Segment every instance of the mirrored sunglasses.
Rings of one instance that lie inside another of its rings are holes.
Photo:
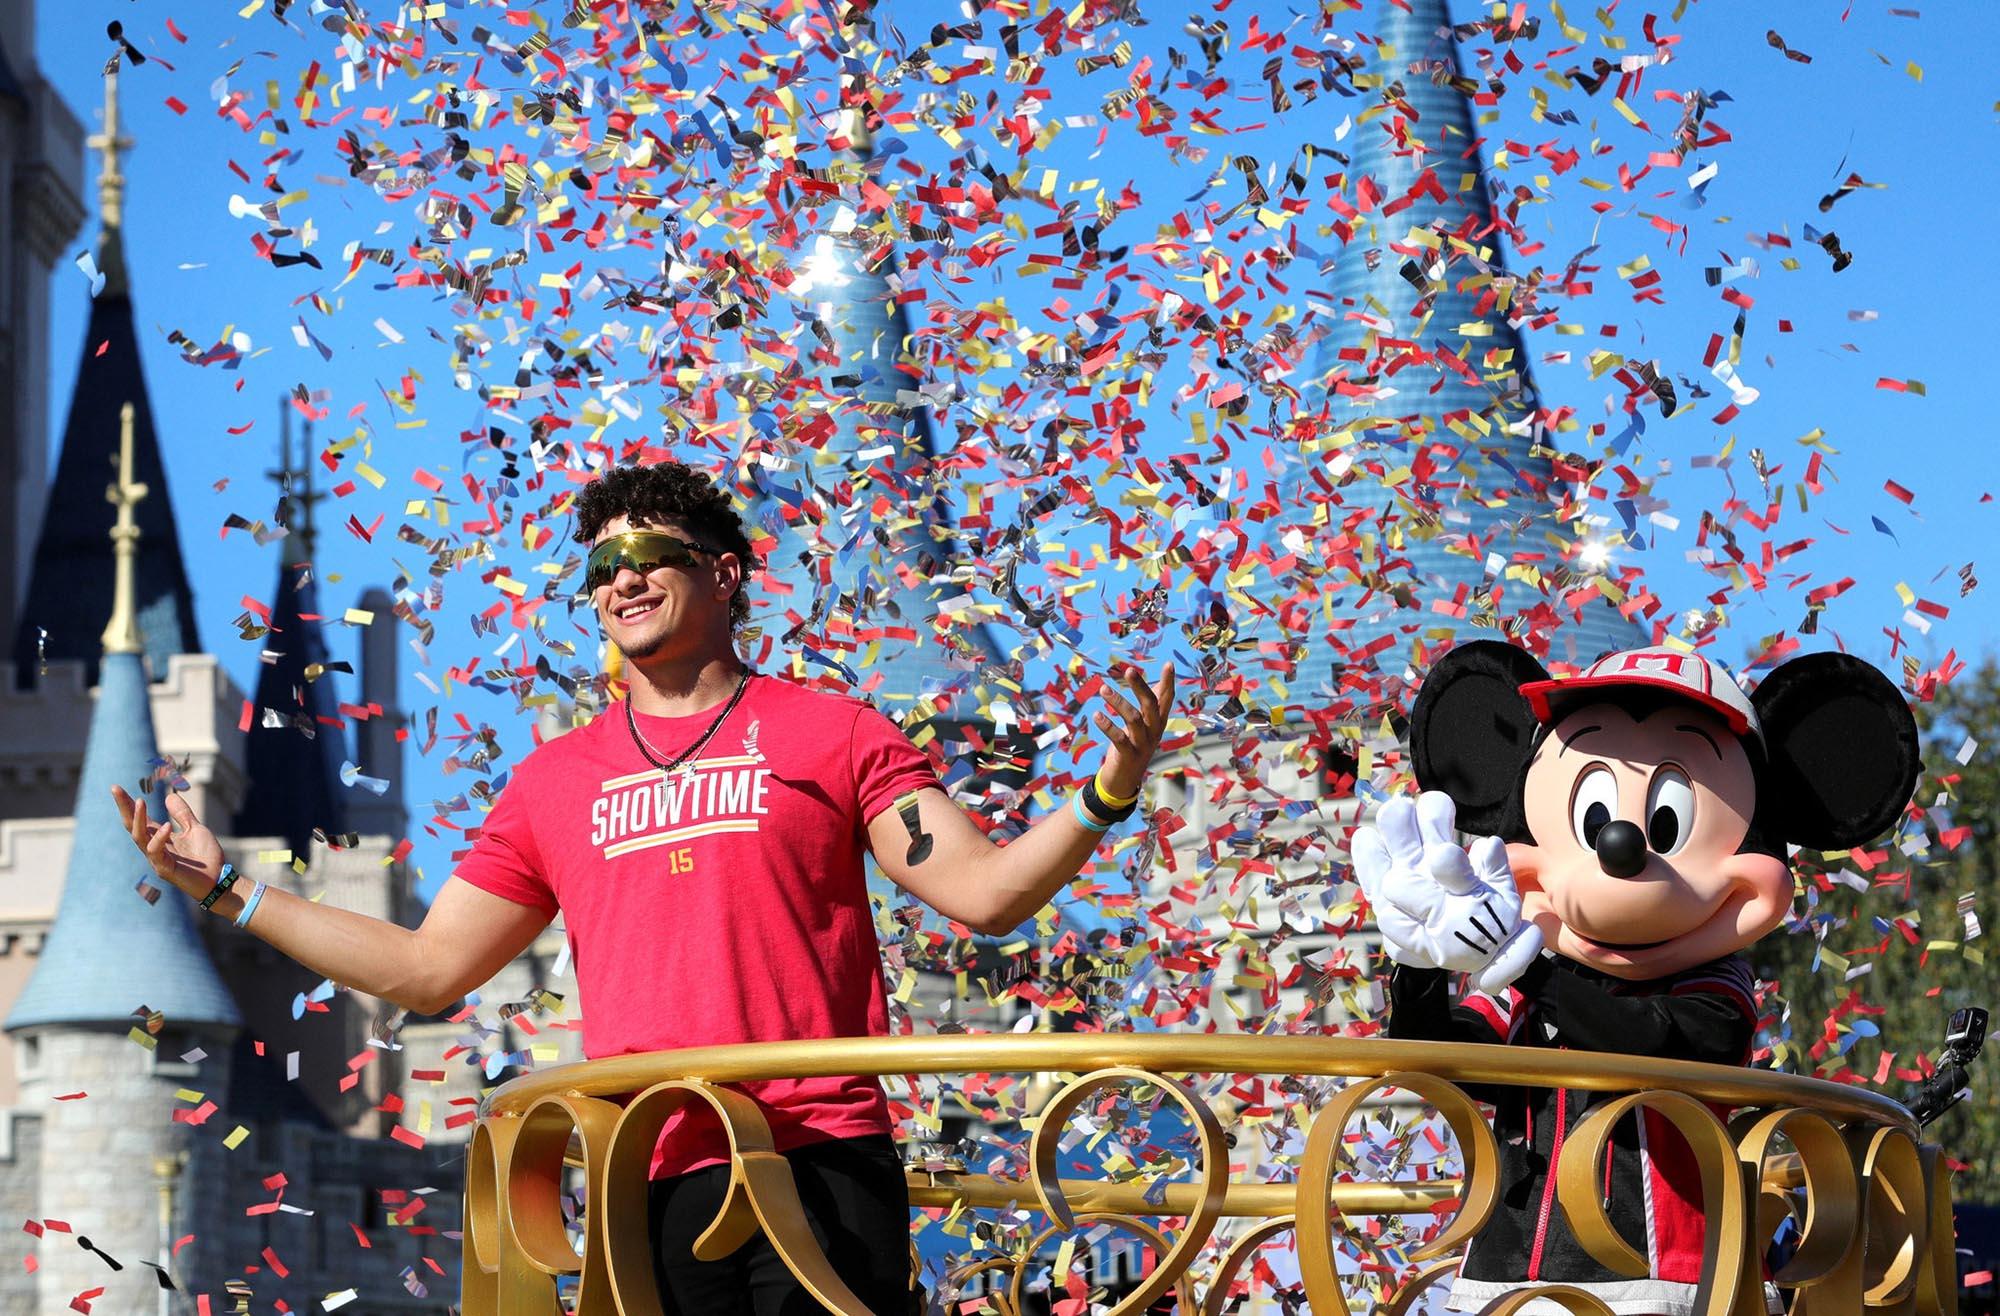
[[[616,536],[593,547],[587,560],[585,576],[585,589],[592,592],[614,580],[620,568],[628,568],[642,575],[663,567],[682,568],[697,565],[696,554],[718,555],[720,551],[659,532],[634,531]]]

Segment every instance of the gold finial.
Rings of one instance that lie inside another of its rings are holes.
[[[105,654],[141,653],[145,645],[137,621],[135,578],[137,543],[141,533],[133,517],[134,507],[149,494],[147,486],[134,480],[134,407],[129,401],[120,408],[120,468],[117,482],[107,488],[107,500],[118,507],[118,520],[111,531],[115,557],[115,578],[113,612],[102,636]]]
[[[127,289],[122,236],[123,195],[125,179],[121,169],[120,152],[133,146],[132,139],[120,135],[117,91],[119,62],[115,58],[106,67],[104,75],[105,95],[102,130],[86,139],[88,147],[101,153],[99,193],[101,227],[97,247],[97,264],[106,281],[105,291],[122,295]]]

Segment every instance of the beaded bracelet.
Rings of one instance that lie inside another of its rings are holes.
[[[231,864],[224,862],[215,885],[199,902],[199,908],[205,912],[212,911],[217,900],[235,884],[238,878],[238,873]]]
[[[260,881],[255,884],[242,909],[234,920],[235,926],[242,928],[247,926],[266,890],[266,885]]]

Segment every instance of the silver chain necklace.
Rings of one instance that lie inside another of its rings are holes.
[[[667,776],[680,769],[686,774],[692,774],[692,760],[716,733],[740,700],[745,690],[751,673],[745,670],[738,685],[718,715],[698,739],[685,751],[669,761],[662,761],[662,757],[644,737],[638,726],[629,693],[625,702],[628,725],[636,747],[652,766]]]

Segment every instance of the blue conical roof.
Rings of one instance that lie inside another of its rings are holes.
[[[1501,237],[1480,166],[1473,115],[1445,0],[1380,3],[1356,26],[1378,40],[1359,84],[1373,100],[1357,120],[1342,198],[1354,211],[1332,265],[1330,305],[1335,327],[1318,345],[1315,377],[1331,433],[1352,435],[1307,455],[1304,469],[1282,491],[1287,524],[1309,524],[1316,504],[1328,512],[1300,581],[1337,591],[1338,644],[1316,642],[1289,680],[1291,705],[1324,705],[1351,663],[1394,676],[1410,663],[1416,643],[1502,636],[1480,614],[1518,626],[1512,637],[1549,660],[1585,664],[1604,652],[1646,643],[1640,629],[1602,601],[1576,606],[1565,594],[1596,592],[1587,579],[1552,587],[1488,572],[1493,555],[1559,578],[1565,565],[1551,537],[1569,538],[1555,516],[1562,488],[1542,443],[1548,440],[1516,318],[1526,297],[1503,265]]]
[[[916,631],[915,640],[883,640],[873,662],[854,675],[883,674],[874,696],[904,699],[927,697],[942,705],[970,686],[980,664],[1002,662],[1001,652],[983,625],[936,625],[946,601],[964,596],[964,589],[945,578],[955,557],[954,524],[943,492],[951,482],[935,446],[918,345],[896,294],[896,260],[888,232],[861,226],[847,207],[828,207],[823,228],[805,239],[793,292],[801,319],[798,377],[789,383],[787,454],[797,463],[790,470],[753,466],[754,520],[777,541],[766,551],[765,568],[794,588],[784,599],[803,616],[820,601],[821,617],[807,628],[816,631],[836,607],[858,614],[867,626],[904,626]],[[865,149],[840,151],[842,163],[867,165]]]
[[[4,1023],[7,1030],[56,1025],[126,1024],[141,1005],[161,1012],[174,1024],[240,1025],[241,1019],[202,942],[189,901],[172,889],[150,905],[135,887],[151,871],[121,823],[109,788],[115,783],[134,793],[145,783],[150,816],[165,817],[161,790],[153,781],[157,751],[145,673],[137,653],[112,653],[101,656],[97,705],[90,726],[75,814],[74,840],[60,904],[35,968]]]

